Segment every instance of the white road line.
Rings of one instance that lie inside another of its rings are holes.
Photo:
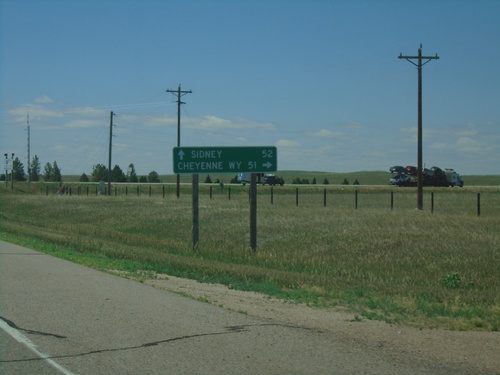
[[[16,329],[8,325],[4,320],[0,319],[0,328],[20,343],[24,345],[38,356],[46,361],[50,365],[65,375],[77,375],[72,372],[68,370],[49,358],[49,356],[39,351],[36,346],[30,339],[23,335]]]

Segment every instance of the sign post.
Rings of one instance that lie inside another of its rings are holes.
[[[266,146],[262,147],[173,147],[173,169],[175,174],[193,174],[192,187],[192,210],[193,220],[192,245],[194,250],[198,245],[199,241],[199,187],[199,173],[251,173],[250,200],[250,246],[252,251],[256,251],[257,237],[257,191],[256,182],[258,173],[276,172],[277,168],[277,148],[274,146]]]
[[[257,244],[257,182],[256,184],[257,178],[257,174],[253,173],[251,174],[250,195],[250,246],[253,252],[257,251],[256,250]]]
[[[4,165],[5,173],[5,185],[7,188],[8,184],[8,171],[14,170],[13,169],[13,164],[12,159],[9,159],[7,153],[5,153],[5,161]]]

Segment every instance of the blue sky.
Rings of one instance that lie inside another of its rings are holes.
[[[177,98],[166,89],[193,90],[182,98],[181,119],[181,146],[278,146],[278,169],[342,172],[389,169],[392,165],[417,165],[417,68],[405,60],[398,59],[399,54],[416,56],[421,42],[424,56],[440,56],[423,67],[423,159],[426,167],[454,168],[460,174],[499,174],[500,146],[500,1],[272,1],[134,1],[0,0],[0,152],[15,152],[27,169],[27,113],[31,131],[31,157],[37,154],[42,164],[56,161],[64,174],[92,173],[93,164],[108,164],[109,125],[110,111],[115,112],[112,165],[118,164],[125,171],[131,162],[139,175],[172,173],[172,149],[177,143]]]

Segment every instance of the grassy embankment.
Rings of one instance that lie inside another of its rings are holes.
[[[359,318],[377,319],[422,327],[440,327],[463,330],[475,329],[499,331],[500,327],[500,194],[499,189],[425,189],[424,211],[417,211],[415,189],[352,187],[328,187],[326,208],[323,199],[324,187],[300,186],[299,205],[296,207],[296,187],[274,187],[272,205],[269,187],[259,187],[257,252],[252,253],[249,248],[249,228],[248,187],[232,186],[230,201],[227,186],[223,194],[218,187],[213,187],[213,198],[209,198],[207,185],[201,188],[200,205],[200,246],[193,252],[191,245],[191,199],[188,185],[183,187],[180,199],[175,199],[172,188],[164,199],[158,192],[150,196],[123,195],[107,197],[43,194],[44,190],[15,189],[11,191],[2,186],[0,208],[0,238],[101,269],[119,269],[131,272],[147,270],[153,278],[155,273],[163,273],[210,282],[222,282],[234,288],[260,291],[271,295],[317,306],[347,306]],[[481,217],[476,216],[477,192],[481,192]],[[435,194],[435,211],[430,213],[430,192]],[[394,210],[390,206],[390,191],[394,191]],[[355,188],[358,192],[358,209],[354,208]]]

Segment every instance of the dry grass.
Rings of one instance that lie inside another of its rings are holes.
[[[191,247],[191,198],[185,193],[178,200],[172,195],[102,197],[2,194],[0,224],[4,238],[42,241],[67,250],[82,261],[99,267],[99,261],[122,260],[129,266],[209,281],[219,281],[241,288],[254,289],[316,305],[350,305],[366,317],[421,326],[439,326],[455,329],[499,330],[500,326],[500,195],[498,191],[481,191],[482,215],[477,217],[477,191],[461,189],[434,189],[435,213],[430,212],[430,190],[425,191],[425,211],[417,211],[415,191],[411,189],[395,189],[393,211],[390,205],[390,189],[359,188],[358,209],[355,209],[354,188],[328,188],[327,205],[323,205],[323,187],[300,187],[299,205],[296,206],[295,188],[274,188],[272,205],[270,188],[259,188],[258,219],[258,248],[254,254],[249,250],[249,210],[247,188],[234,187],[230,198],[214,188],[211,200],[205,187],[200,198],[200,247],[194,252]]]

